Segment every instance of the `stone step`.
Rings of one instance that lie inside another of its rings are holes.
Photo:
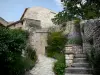
[[[89,67],[89,64],[87,63],[74,63],[73,62],[72,67]]]
[[[73,57],[78,58],[86,58],[86,55],[84,54],[77,54]]]
[[[73,74],[67,73],[64,75],[93,75],[91,74]]]
[[[76,63],[86,63],[87,61],[87,59],[85,58],[74,58],[73,62]]]
[[[78,74],[91,74],[92,69],[90,68],[82,68],[84,67],[77,68],[69,67],[71,68],[66,68],[65,71],[65,73]]]

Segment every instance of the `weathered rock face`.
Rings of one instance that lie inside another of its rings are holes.
[[[97,51],[98,52],[100,48],[100,41],[99,43],[100,37],[100,20],[98,19],[93,19],[95,20],[90,20],[86,21],[83,23],[80,24],[83,25],[83,29],[82,27],[83,33],[82,31],[83,35],[82,38],[83,36],[83,49],[85,52],[89,51],[91,47],[94,47]]]
[[[56,14],[56,13],[48,9],[40,7],[35,7],[31,8],[28,8],[26,12],[23,17],[24,18],[32,19],[36,20],[40,20],[41,22],[41,27],[43,28],[47,28],[51,26],[55,26],[54,25],[51,20]]]

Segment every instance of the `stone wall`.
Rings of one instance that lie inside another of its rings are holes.
[[[87,52],[93,47],[98,51],[100,51],[99,48],[100,50],[100,41],[99,43],[100,37],[100,20],[98,19],[94,19],[92,20],[93,19],[86,21],[83,23],[80,24],[83,25],[83,29],[82,27],[83,31],[82,34],[83,32],[83,49],[86,53]]]
[[[45,48],[47,45],[47,40],[48,30],[46,29],[41,29],[34,31],[31,37],[30,41],[34,49],[35,47],[37,54],[40,54],[45,55]]]
[[[80,25],[79,24],[75,24],[74,21],[70,21],[66,23],[66,27],[64,33],[64,34],[68,36],[67,38],[68,40],[67,44],[70,45],[76,45],[74,44],[78,45],[81,45],[81,40],[82,42],[81,38]],[[79,44],[77,43],[80,42]]]
[[[64,34],[66,35],[71,32],[73,32],[74,28],[74,22],[72,21],[68,21],[70,22],[66,22],[66,24]]]
[[[30,31],[34,31],[38,29],[41,29],[41,21],[39,20],[32,19],[24,18],[22,29]]]
[[[29,19],[24,19],[23,24],[22,30],[23,28],[23,30],[27,30],[28,31],[30,35],[29,36],[29,43],[31,44],[32,48],[34,48],[35,49],[37,54],[40,54],[45,55],[45,48],[47,45],[47,40],[48,28],[41,28],[41,22],[39,20]]]
[[[43,28],[47,28],[53,26],[54,26],[54,25],[51,20],[56,14],[56,13],[48,9],[41,7],[31,7],[33,8],[28,8],[23,17],[24,18],[32,19],[36,20],[40,20],[41,22],[41,27]]]
[[[12,25],[8,28],[12,29],[21,29],[22,27],[22,23],[19,22],[19,23]]]
[[[96,50],[97,53],[100,52],[100,20],[97,20],[95,29],[94,30],[94,34],[93,32],[94,36],[93,37],[94,47],[97,51]]]
[[[81,33],[80,33],[80,25],[78,24],[76,25],[76,24],[74,24],[74,21],[70,21],[66,23],[66,27],[64,32],[65,35],[67,35],[67,39],[68,39],[66,46],[65,46],[65,59],[66,59],[66,64],[67,64],[67,66],[71,66],[73,62],[74,56],[75,54],[77,54],[77,53],[82,53],[83,50],[82,50],[82,47],[81,44],[74,43],[75,41],[79,41],[79,40],[75,40],[81,38]],[[72,42],[70,42],[71,40]],[[79,25],[77,26],[77,25]]]

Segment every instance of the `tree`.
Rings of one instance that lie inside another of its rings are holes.
[[[52,20],[55,24],[62,24],[64,22],[73,20],[78,19],[84,19],[82,20],[90,19],[99,18],[100,16],[100,0],[61,0],[63,5],[63,10],[56,15]]]

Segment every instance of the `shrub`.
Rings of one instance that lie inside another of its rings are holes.
[[[29,45],[26,50],[26,56],[31,59],[31,60],[36,61],[37,57],[36,54],[35,49],[31,49],[33,48]]]
[[[63,32],[51,32],[53,33],[49,33],[48,36],[48,40],[47,41],[48,45],[47,50],[48,52],[46,53],[53,52],[51,53],[59,52],[63,51],[63,49],[65,45],[66,41],[66,37],[61,33]]]
[[[25,48],[27,44],[26,45],[28,37],[28,33],[25,31],[18,29],[9,29],[4,27],[0,27],[0,74],[4,75],[8,74],[6,75],[23,75],[25,71],[29,66],[26,65],[30,65],[30,62],[27,61],[25,57],[22,57],[22,50],[26,51],[25,50]],[[30,61],[32,62],[31,59]]]
[[[66,65],[65,62],[65,58],[64,54],[58,54],[57,57],[57,62],[55,62],[54,68],[53,68],[56,75],[64,75]]]
[[[57,62],[54,63],[54,68],[53,69],[56,75],[64,75],[64,71],[66,66],[65,61],[64,50],[63,50],[65,46],[67,40],[66,37],[61,33],[63,32],[51,32],[53,33],[49,33],[47,42],[48,44],[48,46],[46,50],[47,56],[57,59]]]

